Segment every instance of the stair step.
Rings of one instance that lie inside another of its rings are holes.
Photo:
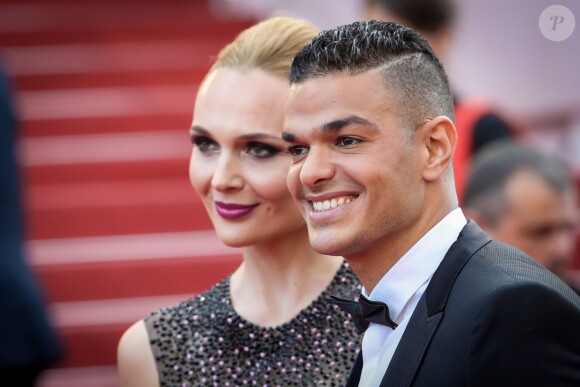
[[[191,204],[200,202],[191,185],[187,176],[177,178],[137,179],[121,181],[96,181],[92,182],[32,185],[29,189],[29,208],[33,211],[61,209],[83,209],[134,206],[146,204],[171,204],[180,203]]]
[[[41,90],[87,88],[112,87],[116,86],[123,87],[157,86],[162,85],[190,85],[199,84],[209,69],[209,62],[202,65],[191,64],[199,68],[187,69],[159,70],[155,69],[151,70],[114,70],[104,73],[82,73],[78,74],[70,73],[66,74],[48,75],[32,75],[12,76],[12,81],[15,89],[22,91]]]
[[[140,42],[150,40],[182,40],[213,34],[213,38],[229,42],[233,40],[239,32],[254,23],[239,22],[232,25],[224,25],[221,29],[219,24],[212,26],[202,26],[191,23],[187,26],[179,25],[162,27],[158,31],[153,27],[134,27],[120,28],[108,32],[97,29],[79,31],[74,29],[67,30],[31,31],[4,33],[0,33],[0,46],[5,47],[33,46],[42,45],[67,44],[78,44],[96,42],[100,42],[104,40],[110,40],[120,42]]]
[[[196,85],[162,85],[160,86],[120,87],[76,89],[66,89],[31,91],[19,92],[16,96],[16,100],[20,113],[20,118],[25,121],[109,117],[146,116],[160,114],[190,114],[197,91]]]
[[[104,366],[116,364],[116,351],[118,343],[124,331],[130,327],[136,321],[119,324],[72,327],[62,328],[57,330],[58,337],[64,350],[64,355],[62,359],[59,363],[54,365],[55,368],[70,368],[96,366]]]
[[[76,135],[83,134],[95,134],[125,132],[141,132],[171,130],[178,128],[182,128],[188,130],[191,125],[193,105],[195,96],[193,90],[189,100],[190,103],[189,110],[177,113],[163,112],[125,116],[76,117],[42,119],[23,121],[21,124],[22,128],[21,135],[26,136]]]
[[[118,387],[120,382],[116,366],[112,365],[108,366],[103,366],[85,367],[71,368],[51,369],[47,370],[42,374],[38,383],[38,387]]]
[[[49,300],[53,302],[61,302],[192,293],[196,293],[208,288],[218,279],[233,271],[240,264],[240,250],[226,246],[218,239],[214,231],[205,230],[169,233],[141,234],[29,241],[26,246],[30,262],[46,291]]]
[[[130,262],[107,262],[79,264],[57,265],[36,268],[35,271],[48,299],[53,302],[123,298],[128,297],[167,295],[179,293],[186,293],[195,294],[207,289],[214,284],[216,278],[222,278],[233,271],[242,262],[239,253],[230,255],[204,256],[181,258],[165,258],[153,260],[137,260]]]
[[[238,254],[241,250],[224,245],[217,237],[214,230],[205,230],[170,233],[112,235],[76,238],[33,240],[26,242],[26,248],[30,257],[30,263],[35,266],[99,262],[105,262],[121,260],[125,261],[171,257],[209,256]]]
[[[175,178],[187,178],[189,158],[161,159],[162,155],[160,151],[156,156],[160,159],[140,160],[136,161],[85,163],[81,166],[74,164],[54,164],[27,166],[22,170],[23,178],[28,186],[41,185],[77,183],[87,183],[103,181],[134,180]],[[68,158],[69,154],[63,157]]]
[[[222,278],[233,271],[241,262],[241,255],[204,256],[181,258],[166,258],[154,260],[146,260],[130,262],[109,262],[63,265],[53,265],[34,269],[49,301],[56,302],[120,298],[127,297],[166,295],[180,293],[197,293],[207,289],[214,284],[216,278]]]
[[[21,138],[19,142],[19,153],[21,165],[26,167],[47,166],[66,166],[70,168],[84,171],[85,169],[106,168],[107,164],[116,163],[119,169],[123,169],[125,162],[169,160],[181,162],[180,171],[187,174],[189,159],[192,149],[188,127],[183,129],[173,130],[143,132],[127,132],[53,136],[31,137]],[[50,171],[45,169],[45,173]]]
[[[16,102],[20,112],[19,116],[23,123],[22,136],[71,135],[136,131],[189,129],[192,117],[192,109],[197,91],[195,85],[164,85],[161,86],[93,88],[85,89],[71,89],[32,91],[17,93]]]
[[[178,203],[176,204],[152,204],[134,205],[130,207],[120,207],[116,209],[111,208],[106,211],[101,208],[79,209],[70,208],[66,209],[38,210],[27,214],[28,235],[32,239],[45,239],[108,235],[114,233],[118,234],[147,233],[211,229],[212,225],[204,209],[199,206]]]
[[[12,47],[3,49],[3,56],[11,76],[17,79],[21,77],[30,77],[34,80],[40,80],[44,78],[59,78],[68,79],[74,88],[81,87],[87,77],[96,76],[104,76],[118,73],[130,74],[130,78],[140,78],[146,84],[149,78],[147,72],[163,72],[170,73],[181,70],[181,75],[196,75],[196,70],[207,70],[211,64],[211,60],[228,41],[213,38],[209,39],[200,39],[143,41],[137,42],[105,42],[78,44],[70,44]],[[54,89],[66,88],[58,85]]]
[[[39,185],[30,186],[27,191],[26,209],[27,223],[29,230],[29,239],[42,239],[121,234],[211,229],[212,225],[203,205],[190,184],[188,178],[184,177],[176,178],[90,182],[61,184]]]
[[[49,306],[48,310],[55,328],[65,332],[70,329],[74,332],[78,331],[84,328],[93,328],[98,326],[109,327],[114,327],[123,325],[127,327],[133,323],[147,316],[152,312],[160,308],[174,305],[178,303],[193,297],[199,293],[190,293],[183,294],[175,294],[163,296],[140,297],[106,300],[95,300],[72,302],[53,303]],[[210,286],[216,283],[224,277],[210,276],[214,281]]]
[[[110,1],[59,2],[25,3],[18,1],[12,4],[0,3],[0,46],[7,47],[19,45],[30,45],[87,42],[107,40],[120,41],[134,41],[189,38],[197,36],[217,38],[229,41],[234,38],[237,33],[250,25],[249,20],[220,20],[213,15],[205,1],[179,1],[175,0],[169,8],[165,3],[157,1],[126,2]]]

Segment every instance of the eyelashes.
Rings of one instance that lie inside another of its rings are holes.
[[[249,142],[246,147],[247,152],[253,156],[259,158],[266,158],[273,157],[281,153],[282,149],[263,143],[259,142]]]
[[[283,148],[261,142],[253,141],[246,142],[243,147],[243,152],[253,157],[260,159],[264,159],[271,158],[283,152]],[[219,144],[215,140],[203,135],[194,135],[191,136],[191,141],[194,146],[197,147],[202,154],[207,154],[217,152],[219,152],[220,148]]]
[[[361,139],[353,136],[338,136],[334,141],[334,146],[338,148],[344,148],[346,149],[355,147],[361,143],[365,141]],[[309,151],[309,147],[304,145],[293,145],[285,148],[285,153],[296,159],[303,157],[307,155]]]
[[[219,149],[219,147],[216,142],[209,138],[209,137],[201,135],[192,135],[191,137],[191,141],[193,145],[197,147],[202,153],[206,153],[215,150]]]
[[[285,152],[292,157],[299,157],[304,155],[308,152],[308,148],[305,146],[298,145],[294,146],[290,146],[286,148]]]

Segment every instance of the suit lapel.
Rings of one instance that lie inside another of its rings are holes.
[[[491,240],[473,221],[469,221],[459,235],[457,241],[452,245],[434,274],[425,292],[421,298],[408,324],[380,385],[381,387],[402,386],[411,386],[428,346],[432,339],[443,316],[445,305],[453,284],[465,264],[474,253]],[[358,373],[359,379],[362,365]]]
[[[396,350],[380,385],[381,387],[392,386],[409,386],[413,380],[414,376],[417,371],[426,350],[441,320],[443,313],[441,312],[431,317],[427,316],[427,307],[424,293],[417,306]]]
[[[363,363],[362,356],[362,349],[361,349],[356,359],[353,367],[350,373],[349,378],[345,387],[357,387],[359,384],[360,379],[362,370]]]

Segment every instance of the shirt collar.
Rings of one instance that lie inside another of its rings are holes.
[[[461,208],[456,208],[447,215],[431,229],[414,245],[397,262],[381,279],[370,294],[363,287],[363,294],[371,300],[385,302],[389,307],[390,317],[397,321],[406,304],[422,285],[429,280],[443,259],[450,247],[457,239],[459,234],[467,222]]]

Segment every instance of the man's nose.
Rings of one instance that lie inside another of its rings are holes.
[[[551,253],[556,256],[561,257],[562,260],[571,261],[573,257],[575,248],[575,235],[574,230],[565,228],[563,228],[554,233],[552,240],[550,242],[551,249]]]
[[[332,161],[332,150],[322,147],[312,147],[307,155],[300,172],[300,177],[302,184],[311,187],[313,187],[326,180],[333,179],[335,172],[335,167]]]

